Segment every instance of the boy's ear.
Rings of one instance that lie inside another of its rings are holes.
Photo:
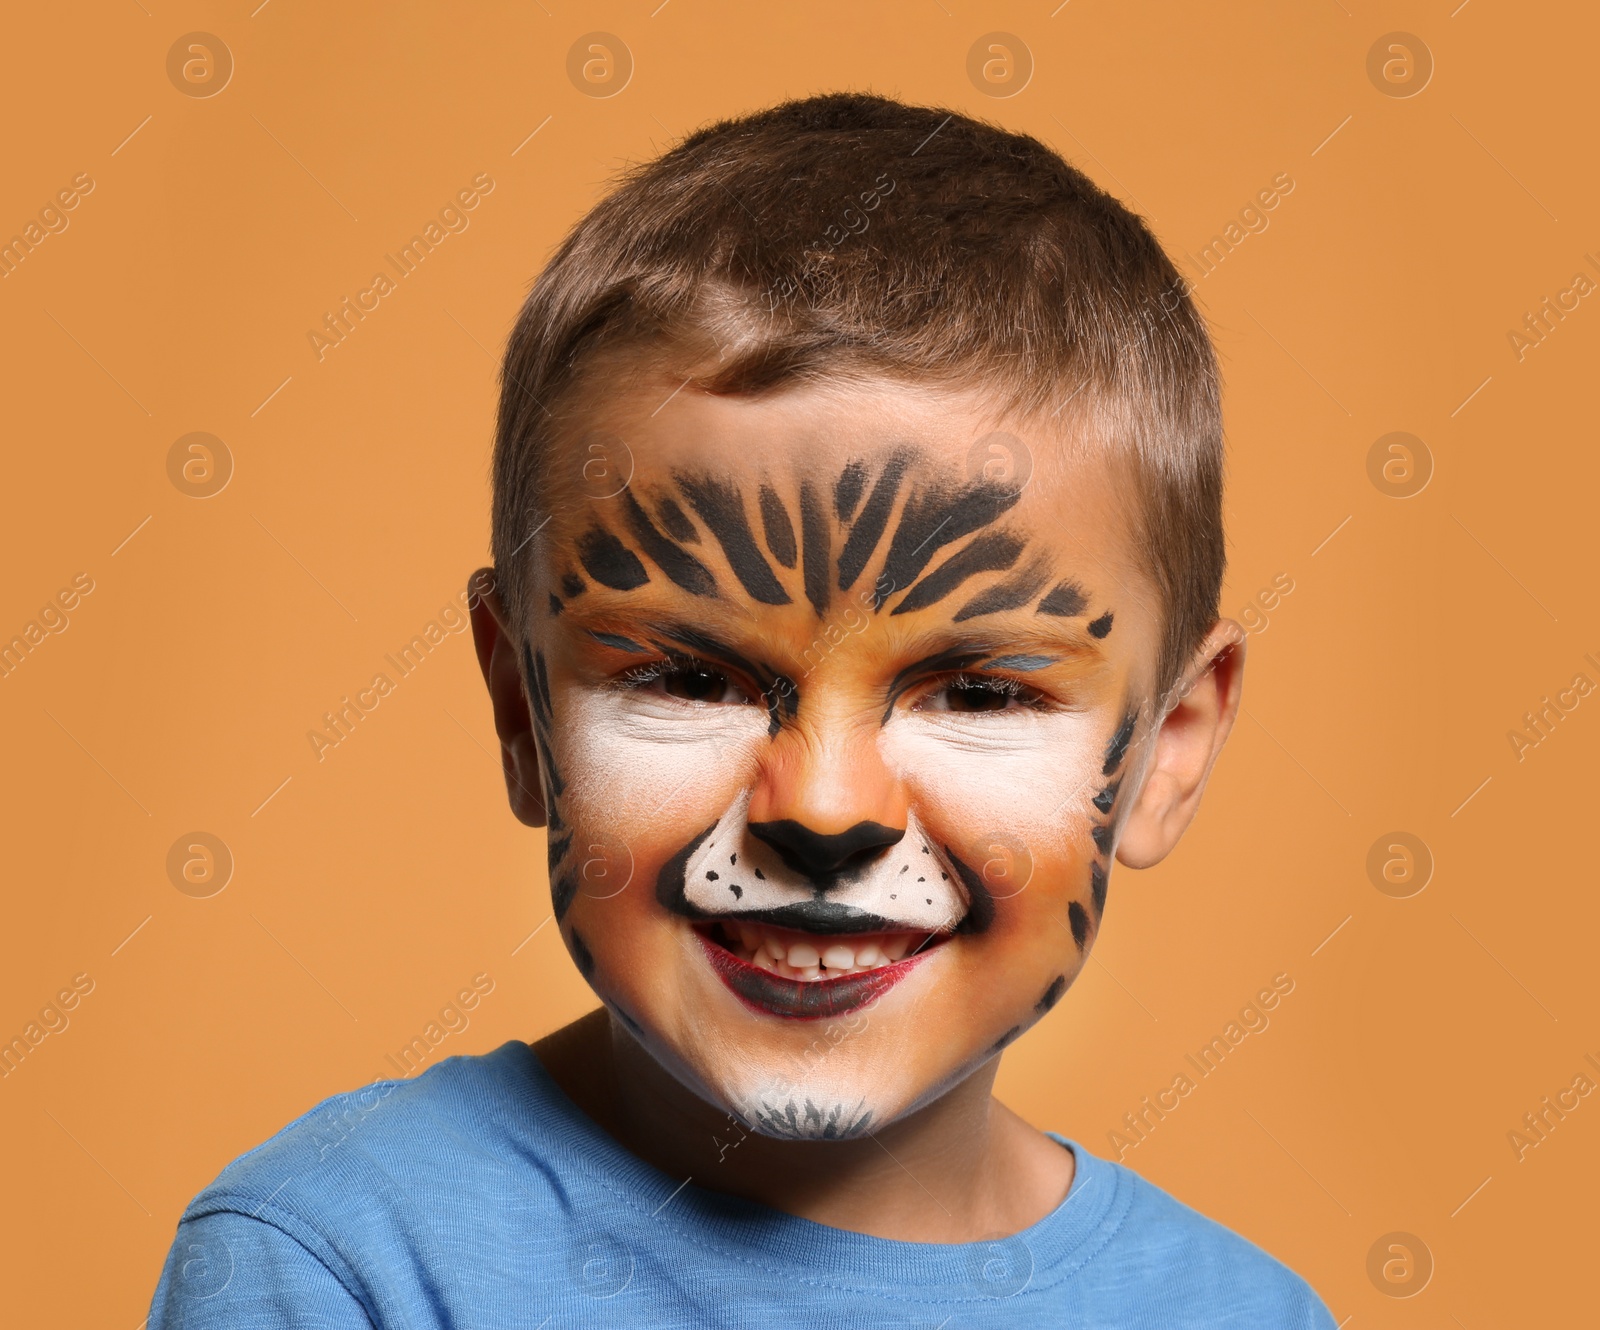
[[[1118,840],[1117,860],[1130,868],[1146,868],[1159,862],[1171,851],[1195,815],[1210,772],[1236,718],[1240,704],[1245,653],[1245,633],[1233,620],[1219,620],[1202,644],[1173,694],[1176,699],[1149,741],[1153,747],[1139,791]]]
[[[467,582],[471,619],[477,655],[491,699],[511,808],[520,821],[531,827],[544,827],[547,819],[536,741],[520,668],[519,647],[497,589],[493,569],[479,569]]]

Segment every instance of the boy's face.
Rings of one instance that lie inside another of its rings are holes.
[[[1131,537],[1133,501],[1108,465],[1033,434],[1008,433],[978,398],[887,384],[789,389],[761,399],[709,397],[663,382],[607,399],[548,464],[556,512],[529,545],[535,568],[523,665],[548,819],[554,915],[579,967],[618,1020],[685,1084],[771,1136],[845,1137],[884,1125],[953,1085],[1049,1011],[1077,975],[1097,937],[1119,826],[1139,783],[1160,627],[1156,598]]]

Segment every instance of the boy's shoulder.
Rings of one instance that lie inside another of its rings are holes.
[[[1114,1179],[1118,1194],[1126,1197],[1126,1209],[1101,1255],[1115,1275],[1148,1287],[1171,1287],[1176,1274],[1187,1298],[1215,1299],[1235,1310],[1248,1309],[1261,1315],[1261,1324],[1320,1326],[1328,1313],[1307,1280],[1245,1237],[1187,1205],[1125,1165],[1088,1154],[1082,1147],[1074,1146],[1081,1168]]]

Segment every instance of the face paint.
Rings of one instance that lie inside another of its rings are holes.
[[[874,416],[795,390],[745,402],[681,395],[659,416],[644,398],[623,423],[637,462],[630,490],[556,514],[536,547],[546,574],[565,596],[559,617],[541,617],[523,663],[547,787],[553,905],[576,962],[621,1024],[683,1083],[766,1134],[818,1140],[854,1136],[913,1110],[1008,1045],[1063,996],[1099,928],[1127,762],[1159,628],[1145,583],[1124,601],[1113,648],[1106,597],[1138,575],[1108,473],[1037,474],[1026,492],[959,477],[971,440],[993,428],[991,419],[932,409],[914,393]],[[581,889],[574,846],[622,845],[634,876],[604,896]],[[814,1055],[819,1022],[859,1021],[850,1039]],[[1000,843],[1019,845],[1032,877],[996,876]]]

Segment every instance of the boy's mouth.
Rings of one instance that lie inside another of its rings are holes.
[[[719,977],[746,1005],[764,1013],[794,1019],[814,1019],[847,1013],[871,1002],[906,975],[921,960],[947,940],[949,934],[912,931],[818,935],[735,920],[700,923],[694,930]]]

